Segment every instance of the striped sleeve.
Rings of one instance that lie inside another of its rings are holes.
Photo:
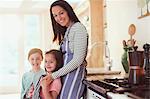
[[[86,56],[87,52],[88,40],[87,42],[88,38],[88,34],[86,29],[82,24],[78,22],[79,23],[75,23],[71,28],[71,30],[75,31],[74,37],[73,40],[74,38],[73,42],[74,40],[73,45],[74,43],[73,48],[73,57],[71,61],[67,63],[67,64],[57,71],[53,73],[52,72],[52,76],[54,79],[59,77],[62,76],[63,76],[79,67],[83,62]]]

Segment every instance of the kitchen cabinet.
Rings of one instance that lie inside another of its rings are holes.
[[[92,90],[93,89],[88,88],[87,91],[87,97],[85,98],[90,99],[105,99],[105,98]]]

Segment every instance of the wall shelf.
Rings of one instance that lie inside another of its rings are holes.
[[[140,19],[141,19],[145,17],[150,16],[150,13],[146,13],[145,15],[141,15],[141,16],[137,18]]]

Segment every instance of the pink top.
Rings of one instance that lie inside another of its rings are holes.
[[[52,91],[58,92],[56,93],[59,94],[61,89],[61,85],[62,87],[61,83],[61,79],[59,78],[55,79],[50,85],[49,88],[49,92]],[[40,92],[41,99],[44,99],[43,92],[42,94],[42,89]]]

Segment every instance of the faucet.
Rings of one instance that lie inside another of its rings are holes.
[[[111,70],[112,64],[112,60],[110,58],[110,51],[108,45],[108,41],[100,42],[101,41],[92,43],[91,44],[89,47],[89,49],[88,58],[91,54],[91,50],[96,47],[98,47],[104,45],[104,52],[103,56],[104,68],[107,70]]]
[[[108,46],[108,41],[105,41],[104,44],[104,65],[106,70],[111,70],[112,64],[112,60],[110,58],[110,50]]]

